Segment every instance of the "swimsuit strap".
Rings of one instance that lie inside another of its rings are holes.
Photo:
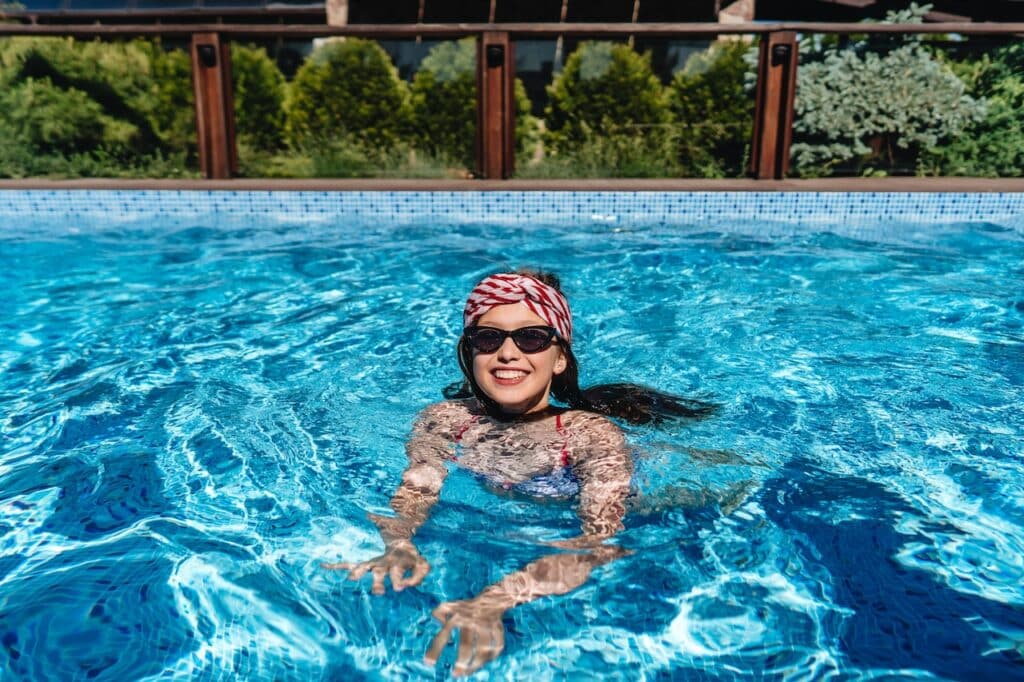
[[[557,414],[555,420],[555,426],[557,431],[563,438],[563,443],[559,455],[559,459],[562,467],[569,467],[568,435],[563,425],[562,421],[561,414]],[[469,420],[462,424],[454,436],[454,443],[460,443],[466,431],[480,419],[479,415],[473,415]]]
[[[568,437],[562,423],[561,413],[556,414],[555,422],[556,430],[563,438],[563,442],[560,454],[560,461],[563,468],[569,466]]]
[[[454,437],[454,441],[457,443],[461,442],[464,434],[469,428],[479,420],[479,415],[474,415],[461,426],[457,432]]]

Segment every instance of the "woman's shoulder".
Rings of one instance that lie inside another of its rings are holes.
[[[562,413],[561,418],[563,426],[571,434],[583,435],[606,434],[621,436],[622,432],[620,428],[606,416],[585,410],[571,409]]]
[[[421,410],[417,417],[416,422],[418,428],[434,431],[439,430],[443,431],[455,428],[474,418],[476,405],[474,400],[470,399],[462,400],[447,400],[431,404]]]

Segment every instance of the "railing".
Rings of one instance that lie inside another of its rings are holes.
[[[481,178],[509,178],[514,171],[515,129],[513,93],[514,73],[513,40],[566,37],[595,39],[636,37],[659,38],[693,38],[729,35],[756,35],[761,37],[757,71],[756,102],[749,173],[755,179],[782,179],[788,171],[794,114],[794,99],[798,58],[797,34],[949,34],[1003,36],[1024,35],[1024,23],[945,23],[911,24],[783,22],[722,24],[714,23],[548,23],[361,25],[344,26],[199,24],[109,25],[0,24],[0,36],[60,36],[80,38],[190,37],[200,168],[205,179],[225,179],[238,174],[238,164],[231,85],[231,60],[228,39],[309,38],[348,36],[378,39],[413,38],[455,39],[474,35],[477,39],[477,172]]]

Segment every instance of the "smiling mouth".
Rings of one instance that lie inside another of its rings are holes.
[[[494,370],[492,373],[496,383],[503,386],[511,386],[521,383],[528,375],[527,371],[519,370]]]

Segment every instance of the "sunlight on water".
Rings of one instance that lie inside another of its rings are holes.
[[[939,226],[880,243],[798,226],[776,227],[770,240],[753,224],[629,229],[599,222],[572,231],[541,225],[347,225],[282,218],[210,224],[152,220],[112,227],[70,219],[63,225],[20,224],[0,233],[0,280],[7,300],[0,321],[0,677],[7,679],[432,679],[437,672],[421,659],[437,628],[430,611],[441,601],[464,598],[551,549],[542,544],[577,532],[572,503],[499,493],[455,470],[416,542],[433,567],[422,586],[382,598],[318,564],[369,559],[383,548],[368,513],[384,513],[405,465],[404,443],[415,415],[459,375],[454,355],[463,297],[483,273],[522,265],[547,266],[561,275],[576,316],[576,350],[584,384],[628,380],[719,403],[718,417],[671,428],[626,427],[636,464],[632,510],[618,542],[633,553],[597,570],[589,583],[567,595],[536,600],[506,615],[506,652],[479,675],[499,679],[1011,679],[1024,663],[1024,298],[1024,238],[991,225]],[[449,646],[438,665],[450,673],[455,651]]]

